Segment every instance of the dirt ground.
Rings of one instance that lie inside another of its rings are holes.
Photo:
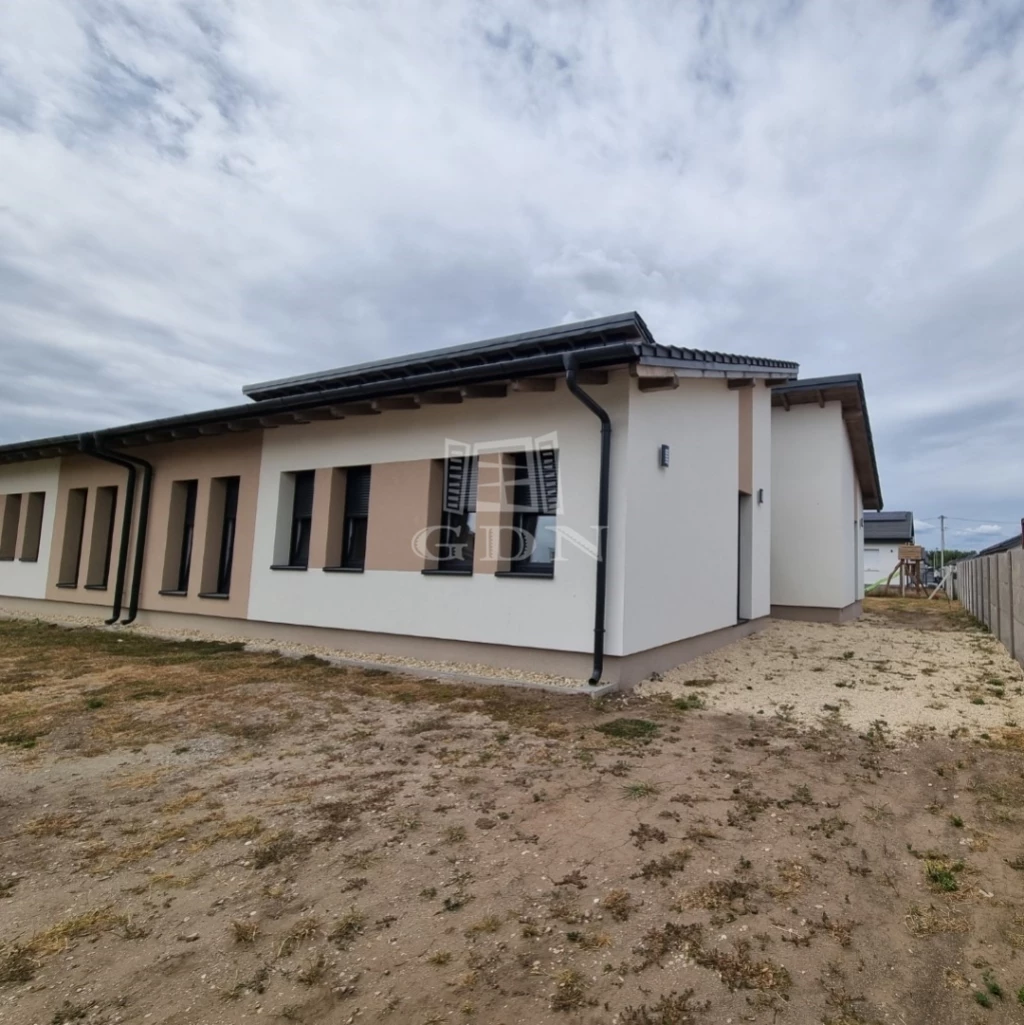
[[[1002,645],[958,607],[941,600],[867,598],[862,618],[843,626],[774,620],[761,632],[681,666],[642,686],[643,693],[682,696],[698,686],[709,707],[724,712],[778,716],[792,721],[813,724],[837,716],[855,729],[866,730],[878,719],[897,732],[923,725],[945,733],[958,728],[965,732],[1024,723],[1024,673]]]
[[[740,712],[711,707],[717,684],[671,694],[602,701],[500,688],[467,688],[236,650],[232,645],[187,643],[22,622],[0,622],[0,1021],[15,1023],[231,1023],[261,1019],[297,1022],[685,1025],[689,1023],[921,1023],[1024,1022],[1024,731],[1001,722],[982,729],[891,729],[881,720],[856,731],[840,711],[804,723],[779,705]],[[985,638],[948,610],[935,625],[968,650]],[[873,630],[917,629],[897,606],[882,607]],[[963,686],[978,687],[986,654],[965,661]],[[990,708],[967,703],[965,720]]]

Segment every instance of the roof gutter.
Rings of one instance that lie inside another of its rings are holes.
[[[127,469],[126,492],[123,513],[111,617],[105,620],[105,625],[112,625],[117,622],[121,613],[135,496],[137,468],[133,462],[112,453],[102,447],[102,442],[96,434],[82,434],[79,440],[80,450],[85,454]]]
[[[598,517],[598,557],[596,567],[593,647],[593,669],[589,681],[592,686],[599,684],[603,673],[605,638],[607,558],[607,540],[609,511],[610,453],[612,426],[608,413],[594,398],[580,388],[578,382],[578,361],[576,353],[567,353],[563,356],[567,386],[572,394],[599,418],[601,424]]]

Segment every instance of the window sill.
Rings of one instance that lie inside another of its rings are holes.
[[[21,557],[18,561],[25,563],[38,563],[38,557],[33,557],[29,558],[25,557]]]
[[[84,589],[88,590],[97,591],[103,591],[107,590],[108,585],[106,583],[98,584],[90,584],[88,583],[84,585]]]
[[[64,589],[77,589],[78,585],[76,580],[76,582],[57,582],[56,587]]]
[[[15,556],[11,555],[0,555],[0,561],[14,561]]]
[[[158,592],[159,595],[164,596],[186,597],[189,592],[175,589],[163,589]]]
[[[554,580],[554,571],[536,570],[499,570],[494,573],[494,576],[505,578],[548,579]]]
[[[274,571],[308,571],[308,566],[304,565],[274,564],[269,567]]]
[[[461,576],[469,577],[473,575],[473,569],[456,569],[434,568],[426,568],[421,571],[422,575],[438,575]]]
[[[211,599],[226,600],[230,598],[230,593],[210,592],[200,592],[197,596],[202,599]]]
[[[365,571],[364,567],[327,566],[326,566],[321,568],[323,572],[334,573],[354,573],[359,574]]]

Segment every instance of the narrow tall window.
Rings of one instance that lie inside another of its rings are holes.
[[[549,449],[543,449],[514,454],[513,538],[509,572],[553,575],[556,546],[555,526],[558,499],[557,452]]]
[[[74,488],[69,491],[68,496],[60,563],[58,575],[58,587],[77,588],[88,492],[88,488]]]
[[[32,492],[27,497],[27,509],[25,515],[25,527],[21,550],[19,557],[22,562],[34,562],[38,560],[42,534],[42,525],[45,502],[45,492]]]
[[[86,578],[86,588],[104,590],[108,583],[113,541],[115,516],[118,490],[116,486],[105,486],[96,488],[94,513],[91,534],[91,541]]]
[[[236,476],[220,479],[224,489],[223,499],[224,503],[218,562],[216,592],[225,596],[230,593],[236,525],[239,485],[240,479]]]
[[[177,571],[177,576],[175,590],[184,593],[188,592],[195,531],[195,518],[198,484],[197,479],[180,482],[184,490],[180,548]]]
[[[308,567],[312,520],[315,470],[295,472],[291,528],[288,566],[304,568]]]
[[[364,569],[365,562],[371,475],[371,466],[358,466],[348,468],[346,472],[344,517],[342,539],[341,566],[348,569]]]
[[[446,460],[440,539],[438,546],[438,570],[472,571],[476,529],[476,511],[478,464],[476,457],[453,457]]]
[[[0,497],[2,501],[2,520],[0,520],[0,559],[7,560],[13,560],[15,555],[22,502],[22,494],[10,494]]]

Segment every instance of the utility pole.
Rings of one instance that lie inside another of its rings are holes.
[[[945,560],[945,515],[940,515],[940,573],[944,574]]]

